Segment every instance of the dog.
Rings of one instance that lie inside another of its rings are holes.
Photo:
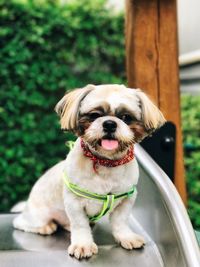
[[[125,85],[87,85],[86,87],[69,92],[58,102],[55,109],[60,117],[60,123],[63,130],[73,131],[78,137],[73,148],[69,153],[65,161],[60,162],[45,173],[36,183],[32,189],[24,210],[14,219],[13,224],[16,229],[43,235],[49,235],[55,232],[58,224],[67,230],[71,231],[71,243],[67,252],[78,259],[90,257],[98,252],[98,248],[93,239],[90,226],[91,221],[95,222],[108,212],[114,238],[122,247],[129,250],[142,247],[145,242],[143,238],[132,231],[128,224],[128,218],[137,194],[136,187],[139,175],[138,165],[134,155],[134,144],[139,142],[147,136],[151,134],[165,123],[165,117],[141,89],[131,89],[124,86]]]

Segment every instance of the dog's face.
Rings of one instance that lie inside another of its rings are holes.
[[[141,90],[127,88],[122,85],[97,85],[99,86],[89,85],[82,89],[77,89],[65,95],[56,106],[56,111],[61,117],[61,125],[62,129],[74,131],[78,136],[81,136],[90,147],[100,154],[111,156],[124,151],[132,144],[140,141],[145,137],[164,124],[165,120],[162,114],[159,110]]]

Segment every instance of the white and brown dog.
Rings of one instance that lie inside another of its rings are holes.
[[[52,234],[57,228],[57,223],[61,225],[66,229],[71,231],[71,244],[68,249],[69,254],[79,259],[89,257],[97,253],[98,249],[93,239],[90,227],[90,218],[99,218],[108,211],[114,239],[126,249],[138,248],[144,245],[144,239],[129,228],[127,219],[136,196],[136,190],[128,197],[129,192],[137,183],[139,174],[137,162],[133,153],[134,144],[138,142],[158,128],[166,121],[159,110],[141,90],[127,88],[122,85],[89,85],[84,88],[75,90],[65,95],[56,106],[56,111],[60,115],[62,129],[74,131],[79,137],[66,159],[53,167],[42,176],[33,187],[23,212],[15,218],[13,224],[15,228],[26,231],[46,235]],[[67,187],[63,180],[63,172],[67,178]],[[101,197],[106,198],[107,203],[105,206],[105,200],[99,201]],[[92,196],[87,198],[87,193]]]

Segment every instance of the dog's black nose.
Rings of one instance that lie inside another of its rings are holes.
[[[115,131],[117,127],[117,123],[115,121],[111,120],[107,120],[103,122],[103,127],[104,131],[108,133],[112,133],[115,132]]]

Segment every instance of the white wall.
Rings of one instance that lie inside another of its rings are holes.
[[[179,46],[180,54],[200,49],[200,0],[178,0],[178,12],[179,34]]]

